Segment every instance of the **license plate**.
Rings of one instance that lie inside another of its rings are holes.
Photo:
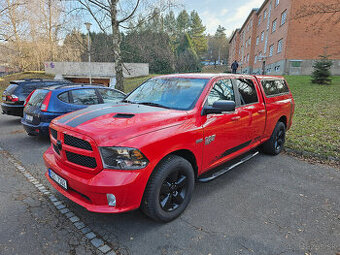
[[[50,178],[52,179],[61,186],[65,189],[67,189],[68,188],[67,183],[67,181],[63,178],[58,175],[50,169],[48,170]]]
[[[33,121],[33,116],[26,114],[26,120],[31,121]]]

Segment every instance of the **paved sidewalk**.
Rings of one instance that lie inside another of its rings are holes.
[[[16,168],[7,159],[2,151],[0,151],[0,219],[0,255],[24,254],[22,255],[33,254],[96,254],[88,240],[81,236],[74,226],[63,216],[57,211],[50,201],[45,198],[32,184],[28,183],[24,176],[16,170]]]

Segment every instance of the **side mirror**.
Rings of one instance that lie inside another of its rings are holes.
[[[203,115],[212,114],[220,114],[224,112],[236,111],[235,110],[236,105],[234,101],[222,100],[218,100],[213,103],[213,106],[205,106],[203,110]]]

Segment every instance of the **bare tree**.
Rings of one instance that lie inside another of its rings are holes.
[[[157,2],[150,2],[143,0],[126,0],[128,1],[120,0],[78,0],[79,3],[82,9],[87,11],[92,17],[100,29],[105,33],[112,33],[113,48],[115,60],[116,81],[117,81],[116,87],[121,90],[124,90],[123,81],[123,65],[120,46],[121,42],[121,28],[126,29],[130,28],[129,23],[138,15],[138,26],[142,22],[151,18],[153,14],[153,9],[164,10],[172,6],[172,0],[161,0]],[[142,10],[144,14],[141,14]]]

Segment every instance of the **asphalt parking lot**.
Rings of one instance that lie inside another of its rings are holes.
[[[286,155],[274,157],[261,154],[210,183],[197,183],[192,201],[184,214],[174,221],[166,224],[156,223],[146,217],[138,210],[128,213],[113,215],[91,213],[55,192],[43,175],[46,170],[41,156],[50,144],[48,138],[31,137],[27,136],[20,124],[20,118],[0,115],[0,146],[3,150],[0,154],[1,172],[0,187],[0,219],[0,254],[27,254],[28,249],[35,254],[100,254],[82,234],[80,230],[75,227],[54,207],[48,198],[35,190],[33,185],[19,173],[8,159],[9,155],[14,158],[72,211],[99,237],[112,247],[115,254],[199,254],[212,255],[219,254],[302,255],[335,255],[340,249],[340,171],[331,167],[307,163]]]

